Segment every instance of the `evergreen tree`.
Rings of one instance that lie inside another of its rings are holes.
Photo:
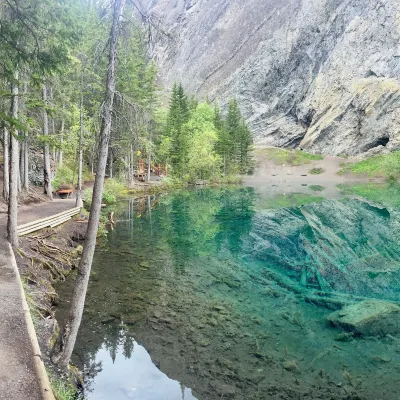
[[[251,156],[251,147],[253,143],[252,136],[243,118],[237,100],[232,100],[229,102],[227,115],[225,121],[223,121],[219,107],[215,104],[214,113],[214,124],[218,132],[219,139],[216,146],[216,150],[222,160],[223,174],[242,173],[250,172],[252,163]]]
[[[183,130],[183,125],[189,121],[190,114],[188,100],[183,88],[181,84],[175,83],[172,89],[172,92],[165,134],[171,141],[171,153],[170,160],[173,168],[178,175],[183,176],[187,158],[187,139],[184,135]]]
[[[252,154],[253,138],[251,133],[247,125],[243,119],[239,131],[238,143],[239,155],[239,172],[242,174],[247,174],[251,172],[253,168],[253,159]]]

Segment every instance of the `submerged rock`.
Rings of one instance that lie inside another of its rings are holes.
[[[377,300],[366,300],[359,303],[348,306],[329,315],[328,320],[334,325],[356,333],[361,335],[370,336],[400,335],[400,307],[393,303]]]
[[[298,372],[299,370],[296,362],[292,360],[293,361],[287,361],[283,363],[283,367],[288,371],[294,372]]]

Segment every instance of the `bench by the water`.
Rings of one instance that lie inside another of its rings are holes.
[[[62,199],[69,198],[72,196],[73,190],[71,189],[61,189],[63,190],[58,190],[57,193]]]

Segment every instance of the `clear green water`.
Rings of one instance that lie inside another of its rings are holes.
[[[83,320],[73,356],[74,363],[88,372],[86,394],[88,399],[142,400],[215,399],[398,399],[400,387],[400,338],[392,335],[381,337],[350,336],[328,323],[327,316],[341,306],[368,298],[400,301],[400,209],[360,199],[325,200],[316,196],[284,199],[280,196],[273,200],[253,188],[195,190],[122,202],[116,209],[116,227],[97,248]]]

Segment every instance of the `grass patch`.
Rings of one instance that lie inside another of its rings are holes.
[[[323,173],[326,171],[322,168],[314,168],[310,170],[309,173],[313,175],[318,175]]]
[[[400,178],[400,151],[397,151],[387,155],[382,155],[374,156],[356,163],[350,164],[344,163],[340,165],[344,168],[338,173],[341,175],[348,173],[352,173],[358,175],[366,175],[370,177],[381,177],[391,179],[396,179]]]
[[[274,197],[275,198],[268,199],[259,204],[259,209],[277,209],[284,208],[297,207],[305,205],[311,203],[324,201],[324,197],[314,196],[309,194],[293,193],[286,195],[281,194]]]
[[[265,159],[272,161],[276,164],[281,165],[285,165],[298,166],[308,164],[312,161],[323,160],[323,156],[311,154],[300,150],[290,150],[275,148],[271,148],[269,149],[264,149],[258,150],[259,154],[265,155]]]
[[[77,400],[77,389],[70,383],[62,379],[57,378],[47,369],[54,396],[56,400]]]
[[[318,192],[320,192],[324,190],[325,188],[324,186],[318,185],[310,185],[309,188],[311,191]]]
[[[338,185],[339,189],[346,195],[352,195],[359,196],[364,198],[381,204],[388,207],[400,208],[400,184],[381,183],[383,184],[375,183],[368,183],[366,184],[346,184]]]

